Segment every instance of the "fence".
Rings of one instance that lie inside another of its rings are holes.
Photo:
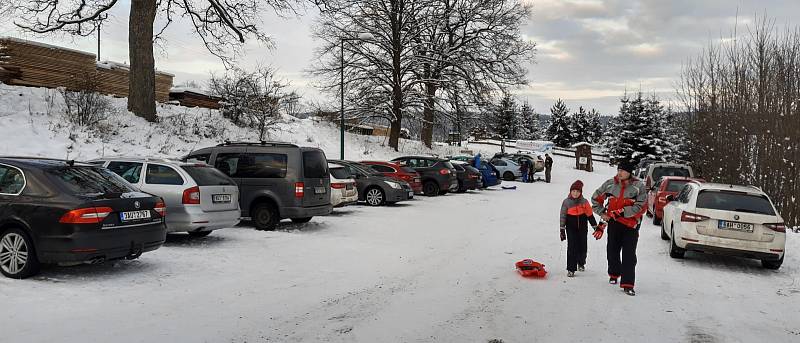
[[[553,147],[553,155],[563,156],[568,157],[575,157],[575,148],[569,148]],[[610,155],[602,153],[598,153],[592,152],[592,160],[599,162],[610,163]],[[496,146],[501,147],[502,143],[498,141],[488,140],[474,140],[468,142],[471,143]],[[516,148],[516,140],[505,140],[505,148]]]

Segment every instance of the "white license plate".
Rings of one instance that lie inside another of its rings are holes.
[[[151,218],[151,214],[149,210],[144,210],[140,211],[120,212],[120,218],[122,222],[141,220],[145,219],[149,219]]]
[[[720,220],[718,222],[718,227],[719,229],[735,231],[748,232],[752,233],[754,230],[754,224],[736,222]]]
[[[408,194],[408,195],[411,199],[412,197],[413,199],[414,193],[413,191],[409,191]]]
[[[216,194],[212,195],[212,202],[215,203],[230,203],[232,200],[232,196],[229,194]]]
[[[326,192],[326,188],[324,187],[315,187],[314,190],[315,190],[315,194],[325,194]]]

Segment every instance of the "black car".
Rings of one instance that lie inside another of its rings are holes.
[[[469,190],[474,190],[479,188],[481,183],[480,178],[480,172],[476,169],[466,164],[462,164],[450,162],[456,170],[456,172],[458,183],[458,187],[457,192],[462,193],[466,192]]]
[[[96,263],[123,258],[134,259],[143,253],[157,249],[165,242],[166,230],[164,219],[166,206],[161,198],[136,191],[117,175],[106,169],[93,165],[53,159],[10,157],[0,157],[0,270],[6,277],[22,279],[33,275],[39,271],[40,263]]]
[[[456,170],[448,160],[433,157],[413,156],[406,156],[393,159],[392,161],[406,167],[412,168],[420,174],[423,186],[423,194],[427,196],[435,196],[445,194],[452,191],[453,192],[458,190],[458,182],[456,174]]]
[[[351,175],[356,181],[358,192],[359,201],[363,201],[372,206],[377,206],[405,201],[413,198],[413,190],[407,182],[396,180],[388,177],[366,165],[357,162],[337,160],[329,160],[330,163],[341,165],[349,169]]]

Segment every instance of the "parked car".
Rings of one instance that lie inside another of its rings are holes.
[[[476,167],[482,175],[482,187],[485,188],[500,185],[502,182],[499,170],[491,164],[486,161],[480,160],[480,165]],[[473,165],[474,167],[474,161],[472,161]]]
[[[408,167],[404,167],[392,162],[374,161],[361,161],[360,163],[370,166],[373,169],[390,178],[401,181],[405,181],[410,185],[415,194],[422,194],[423,190],[421,176],[413,169]]]
[[[328,215],[332,209],[330,197],[330,177],[327,160],[323,151],[317,148],[303,147],[288,143],[272,142],[226,142],[216,146],[201,149],[193,152],[184,158],[198,160],[212,165],[233,179],[239,187],[240,195],[239,202],[243,217],[252,219],[254,226],[260,230],[274,230],[281,219],[290,219],[296,223],[307,223],[315,216]]]
[[[333,207],[341,207],[351,205],[357,203],[358,199],[358,194],[356,182],[349,170],[345,166],[329,162],[328,165],[331,177],[331,203]]]
[[[646,177],[647,172],[649,165],[650,165],[654,163],[663,163],[667,162],[662,159],[643,159],[638,163],[637,168],[634,173],[636,177],[637,177],[643,181]]]
[[[761,260],[762,266],[768,269],[778,269],[783,262],[785,254],[786,228],[784,221],[767,195],[757,187],[722,184],[690,182],[686,184],[677,196],[668,196],[669,203],[664,209],[664,219],[662,223],[661,238],[670,241],[670,256],[674,258],[683,258],[686,251],[694,251],[737,256]]]
[[[234,180],[206,163],[194,163],[165,159],[154,159],[131,157],[114,157],[97,159],[89,162],[106,168],[120,176],[137,189],[161,197],[165,202],[170,215],[166,218],[167,232],[186,232],[195,237],[207,236],[214,230],[232,227],[238,224],[241,214],[239,206],[239,191]]]
[[[435,196],[458,190],[458,183],[455,169],[449,161],[442,159],[433,157],[413,156],[406,156],[393,159],[392,162],[395,162],[402,166],[409,167],[417,171],[420,175],[423,187],[423,194],[427,196]]]
[[[681,189],[689,182],[704,182],[704,179],[694,178],[690,178],[674,176],[666,176],[661,179],[662,181],[649,190],[647,203],[648,207],[647,211],[648,215],[653,217],[653,225],[660,225],[661,221],[663,218],[663,209],[669,201],[667,199],[668,195],[676,196]]]
[[[653,163],[649,165],[644,180],[645,184],[648,189],[652,188],[654,184],[658,184],[661,178],[667,176],[673,176],[688,177],[692,178],[696,177],[692,167],[683,164],[662,162],[660,163]]]
[[[347,167],[350,173],[356,181],[358,191],[359,201],[363,201],[372,206],[379,206],[387,204],[391,204],[412,199],[414,195],[413,191],[408,183],[389,178],[378,172],[366,165],[351,161],[331,160],[331,162]]]
[[[455,161],[451,161],[451,163],[457,171],[456,173],[459,186],[457,192],[462,193],[480,188],[482,186],[481,175],[480,171],[470,166],[465,162]]]
[[[521,165],[521,161],[524,159],[528,160],[534,167],[535,172],[540,172],[544,171],[545,167],[544,158],[543,156],[536,153],[522,152],[518,152],[520,153],[510,154],[504,157],[511,159],[519,165]]]
[[[36,158],[0,157],[0,272],[7,277],[21,279],[37,274],[42,263],[54,263],[69,264],[90,262],[95,263],[124,258],[138,258],[142,253],[158,249],[165,242],[166,230],[164,222],[166,206],[161,198],[135,190],[118,176],[106,169],[94,165],[70,161]]]
[[[520,165],[516,162],[508,158],[493,158],[490,162],[499,172],[503,179],[507,181],[513,181],[522,175],[520,168]]]

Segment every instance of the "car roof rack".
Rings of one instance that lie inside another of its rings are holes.
[[[221,143],[216,146],[259,146],[282,147],[300,147],[292,143],[284,142],[260,141],[261,142],[238,141],[231,141],[227,140]]]

